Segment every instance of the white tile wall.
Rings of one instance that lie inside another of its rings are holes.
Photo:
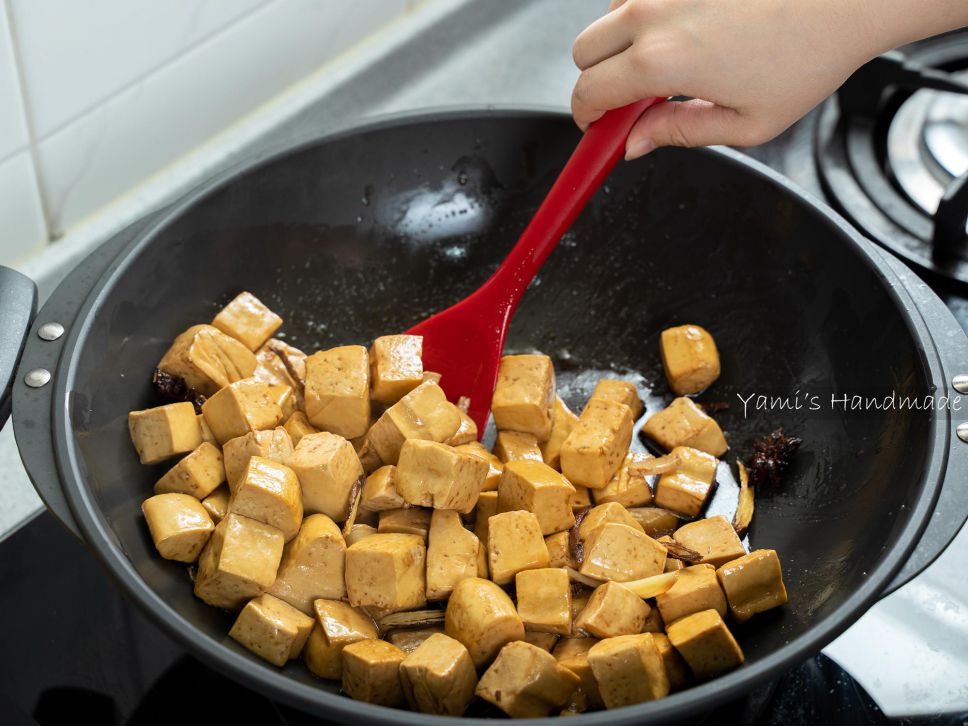
[[[16,151],[26,146],[28,142],[27,128],[24,119],[15,60],[7,18],[2,4],[0,4],[0,160],[5,159]]]
[[[29,150],[25,149],[0,162],[0,263],[18,261],[43,248],[46,241],[45,222],[37,191],[37,183]]]

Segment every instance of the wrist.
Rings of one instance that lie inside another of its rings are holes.
[[[872,28],[874,55],[883,53],[903,45],[963,27],[968,26],[968,3],[964,0],[865,0],[858,3]]]

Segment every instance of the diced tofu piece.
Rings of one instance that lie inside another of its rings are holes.
[[[456,585],[448,602],[445,615],[445,633],[463,644],[467,649],[475,667],[480,668],[490,663],[504,645],[510,642],[524,638],[524,625],[510,597],[496,583],[480,578],[466,578]]]
[[[460,420],[460,424],[456,432],[444,442],[449,445],[454,447],[478,441],[478,427],[470,415],[462,410],[458,409]]]
[[[652,607],[649,615],[646,620],[646,622],[642,629],[642,632],[664,633],[665,629],[665,624],[657,607]]]
[[[677,542],[697,552],[702,556],[701,563],[718,567],[746,554],[745,549],[730,522],[722,514],[686,524],[677,529],[673,536]]]
[[[666,548],[639,530],[624,524],[608,523],[596,529],[584,543],[584,559],[580,570],[582,574],[604,580],[611,580],[622,582],[649,577],[663,572],[666,558]]]
[[[537,517],[533,513],[520,510],[495,514],[488,519],[488,563],[491,579],[501,586],[513,581],[517,573],[526,570],[548,567],[550,560]]]
[[[279,406],[282,413],[282,417],[281,422],[286,420],[297,410],[297,405],[294,390],[290,385],[269,385],[269,391],[272,398]]]
[[[670,452],[679,459],[680,463],[675,471],[665,473],[660,476],[656,485],[655,498],[656,504],[668,510],[689,517],[697,516],[706,503],[713,489],[718,461],[714,456],[691,447],[676,447]]]
[[[587,487],[579,486],[575,486],[576,492],[572,500],[572,507],[573,511],[577,511],[588,508],[591,508],[593,503],[591,498],[590,491]]]
[[[562,472],[572,483],[594,489],[603,488],[622,464],[631,443],[633,423],[631,410],[623,404],[610,400],[591,399],[582,412],[576,425],[562,445],[560,456]]]
[[[221,389],[205,401],[201,409],[206,421],[218,442],[224,444],[231,439],[245,435],[249,432],[275,428],[283,419],[282,410],[272,396],[268,386],[254,379],[244,379],[232,383]]]
[[[457,583],[468,577],[484,577],[487,573],[480,573],[478,567],[482,545],[476,535],[464,527],[459,514],[452,510],[433,510],[428,538],[426,583],[428,600],[439,600],[449,597]]]
[[[412,652],[420,645],[432,635],[436,633],[444,633],[443,627],[429,627],[427,628],[400,630],[393,630],[386,636],[388,641],[400,648],[404,653],[408,654]]]
[[[552,430],[548,440],[540,444],[540,450],[543,461],[553,468],[560,469],[560,453],[562,445],[578,421],[578,416],[571,411],[560,397],[556,395],[553,409]]]
[[[375,534],[356,543],[346,550],[345,574],[348,597],[351,605],[370,607],[386,610],[403,610],[419,608],[426,604],[426,579],[425,575],[426,547],[423,539],[415,534]]]
[[[575,620],[575,627],[599,638],[607,638],[623,635],[634,635],[642,632],[651,609],[649,605],[628,588],[617,582],[607,582],[595,589],[587,604]]]
[[[660,337],[660,350],[663,364],[670,387],[676,395],[681,396],[699,393],[709,387],[720,376],[720,360],[716,345],[711,335],[702,327],[695,325],[683,325],[663,330]]]
[[[384,464],[397,464],[403,443],[410,438],[439,442],[445,442],[457,432],[461,421],[459,409],[447,400],[441,388],[432,382],[426,382],[416,388],[387,409],[373,425],[367,434],[367,444]]]
[[[488,463],[475,456],[461,452],[445,444],[417,439],[409,439],[402,445],[395,476],[396,489],[405,501],[412,505],[454,510],[468,514],[475,506],[488,470]]]
[[[349,533],[345,535],[346,546],[348,547],[365,538],[373,535],[378,534],[378,528],[365,524],[354,524],[350,529]]]
[[[497,490],[503,469],[503,465],[497,457],[476,440],[469,443],[455,446],[457,450],[483,459],[488,462],[489,467],[488,472],[481,487],[481,492],[495,491]]]
[[[662,657],[651,632],[635,635],[624,635],[600,641],[591,647],[587,657],[599,687],[602,700],[608,709],[659,699],[669,694],[670,686]]]
[[[682,618],[667,627],[667,634],[670,641],[689,666],[696,678],[704,680],[721,675],[741,665],[744,661],[744,656],[740,647],[726,626],[719,612],[715,610],[705,610]]]
[[[316,353],[306,358],[306,380],[304,392],[306,414],[311,424],[317,428],[349,439],[365,435],[370,424],[370,381],[369,358],[366,348],[359,346],[343,346]]]
[[[422,377],[422,382],[432,382],[439,385],[439,384],[443,376],[439,373],[424,370]]]
[[[294,472],[284,465],[259,457],[251,457],[245,472],[230,501],[229,511],[270,525],[281,531],[287,542],[296,536],[302,523],[303,509],[301,493],[299,483]]]
[[[503,648],[494,662],[483,675],[476,689],[476,694],[499,708],[508,715],[516,718],[545,717],[565,706],[581,680],[573,672],[558,663],[552,655],[529,643],[521,641],[510,643]]]
[[[492,516],[498,513],[498,491],[482,492],[475,508],[475,526],[474,531],[485,548],[487,547],[489,520]]]
[[[653,635],[654,641],[663,659],[670,685],[670,690],[675,691],[687,685],[689,678],[689,672],[685,662],[672,645],[665,633],[657,631]]]
[[[588,706],[593,709],[601,709],[603,705],[597,682],[588,661],[588,651],[600,640],[593,638],[579,637],[577,638],[561,638],[552,653],[559,663],[579,677],[580,681],[580,688],[588,702]]]
[[[195,416],[200,428],[201,436],[203,442],[209,443],[217,446],[218,444],[209,426],[205,421],[203,414],[200,413]]]
[[[284,428],[290,436],[293,446],[297,446],[302,438],[307,435],[318,433],[318,431],[309,421],[306,415],[303,411],[297,410],[285,421]]]
[[[498,378],[492,401],[491,411],[497,428],[502,431],[517,431],[534,435],[539,442],[547,441],[551,435],[553,410],[555,395],[555,377],[553,363],[547,355],[510,355],[502,357],[499,369]]]
[[[686,566],[684,562],[671,556],[668,556],[666,561],[665,570],[667,572],[681,570]],[[669,545],[674,544],[675,540],[669,535],[665,535],[657,538],[657,541],[663,544],[668,550]]]
[[[229,513],[216,527],[199,559],[194,588],[195,595],[211,606],[232,610],[237,609],[246,601],[257,596],[273,584],[284,547],[283,535],[278,529],[240,515]]]
[[[370,511],[383,511],[403,508],[407,505],[406,501],[401,497],[395,485],[396,467],[392,465],[385,465],[376,470],[367,477],[363,487],[361,506]]]
[[[327,432],[304,436],[294,450],[288,465],[296,473],[301,486],[304,508],[307,513],[323,513],[337,522],[344,522],[349,515],[353,502],[354,489],[361,483],[363,475],[362,465],[351,444],[341,436]]]
[[[423,336],[405,335],[389,335],[376,338],[370,350],[370,358],[372,387],[371,396],[374,401],[388,405],[393,404],[423,382],[422,344]]]
[[[213,318],[212,325],[217,329],[241,342],[251,351],[256,351],[271,337],[282,324],[282,318],[274,313],[251,293],[241,292]]]
[[[243,608],[229,632],[229,636],[251,651],[274,665],[281,667],[288,661],[299,657],[314,626],[313,618],[269,594],[265,594],[249,601]]]
[[[634,472],[634,466],[653,458],[648,454],[637,452],[629,452],[619,469],[602,489],[592,490],[595,502],[599,504],[610,502],[615,502],[627,508],[644,506],[651,503],[653,498],[648,477]],[[630,464],[633,468],[630,472]]]
[[[493,449],[494,454],[504,465],[511,461],[524,460],[543,461],[542,456],[537,440],[532,434],[513,431],[498,431]]]
[[[593,589],[583,585],[581,587],[573,586],[572,601],[572,619],[574,620],[587,604],[590,599]]]
[[[726,599],[717,579],[715,569],[709,565],[701,564],[682,568],[674,585],[664,593],[656,597],[656,603],[664,622],[668,624],[694,613],[711,609],[725,616],[726,610]]]
[[[256,357],[244,344],[210,325],[197,325],[191,327],[177,337],[156,367],[168,374],[183,379],[187,386],[206,396],[211,396],[224,387],[234,382],[252,376],[257,366]]]
[[[526,630],[524,641],[549,653],[550,653],[556,644],[559,638],[558,634],[552,633]]]
[[[744,622],[756,614],[786,604],[788,600],[779,559],[775,550],[759,549],[718,567],[717,576],[728,601],[730,611],[737,621]]]
[[[530,511],[537,517],[542,534],[545,535],[569,529],[575,524],[575,517],[571,505],[571,499],[575,492],[574,487],[558,472],[542,462],[531,460],[508,461],[505,465],[498,491],[498,509],[502,512],[521,510]]]
[[[620,504],[613,502],[609,502],[594,507],[586,513],[579,527],[578,536],[583,541],[587,541],[595,530],[608,523],[614,523],[623,524],[637,530],[642,531],[641,527],[632,515]]]
[[[545,541],[549,556],[549,564],[551,568],[570,567],[577,569],[578,565],[573,556],[571,545],[571,536],[570,531],[561,531],[545,537]]]
[[[633,419],[637,419],[643,413],[644,409],[634,384],[628,381],[613,379],[600,379],[590,398],[594,399],[615,401],[627,405],[632,413]]]
[[[639,524],[648,535],[656,538],[666,535],[672,534],[681,522],[680,518],[674,513],[658,507],[643,507],[639,508],[631,508],[627,511]]]
[[[411,709],[425,713],[448,716],[461,716],[473,699],[477,680],[477,673],[465,646],[447,635],[436,633],[427,639],[400,663],[400,678],[406,700]]]
[[[129,413],[128,422],[130,436],[142,464],[155,464],[177,455],[193,451],[202,444],[201,431],[195,416],[194,406],[190,403],[181,402]]]
[[[304,405],[303,389],[305,378],[305,363],[306,355],[300,350],[276,339],[271,339],[256,351],[257,366],[252,377],[265,383],[271,387],[279,386],[291,388],[289,398],[294,408],[303,409]],[[286,414],[287,419],[294,411],[290,410]]]
[[[304,649],[303,657],[307,668],[315,675],[321,678],[339,680],[343,670],[342,651],[346,646],[363,640],[380,638],[378,630],[368,614],[341,601],[318,599],[314,603],[315,624]]]
[[[210,538],[215,528],[211,518],[198,500],[190,495],[178,493],[166,493],[153,496],[143,502],[142,509],[155,546],[161,556],[166,559],[189,563],[195,562]]]
[[[156,494],[171,493],[181,493],[190,495],[200,500],[212,493],[225,479],[225,472],[221,453],[218,448],[208,443],[204,442],[182,459],[155,483],[154,490]]]
[[[433,510],[424,508],[412,507],[403,508],[379,512],[378,532],[381,534],[394,533],[415,535],[426,541],[428,537]]]
[[[378,640],[363,640],[347,645],[342,652],[342,691],[353,699],[390,707],[399,707],[403,705],[404,699],[399,672],[400,665],[407,655],[404,651],[389,642]]]
[[[665,449],[670,451],[679,445],[694,448],[720,458],[728,449],[728,445],[718,424],[687,397],[675,398],[669,406],[651,416],[642,427],[642,432]]]
[[[314,600],[319,599],[339,600],[346,596],[344,570],[346,546],[339,528],[330,518],[322,514],[313,514],[304,519],[297,535],[285,547],[276,578],[268,592],[305,613],[312,614]]]
[[[202,500],[202,505],[216,524],[224,518],[228,512],[228,506],[230,498],[230,491],[227,486],[221,486]]]
[[[572,630],[571,600],[571,582],[566,570],[559,568],[542,568],[518,572],[515,578],[518,612],[525,626],[531,630],[568,635]]]
[[[224,444],[222,452],[226,477],[230,490],[235,491],[251,457],[258,456],[285,465],[289,463],[293,450],[292,440],[284,428],[277,427],[269,430],[250,432],[242,436],[231,439]]]

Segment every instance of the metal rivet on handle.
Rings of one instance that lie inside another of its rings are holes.
[[[24,381],[29,387],[38,388],[45,386],[51,379],[51,373],[45,369],[39,368],[29,371],[25,376]]]
[[[960,393],[968,394],[968,374],[958,374],[953,377],[951,384],[954,389]]]
[[[42,339],[48,341],[54,341],[61,337],[65,331],[63,326],[56,322],[52,322],[42,325],[38,330],[38,336]]]
[[[965,422],[958,425],[956,432],[959,439],[963,442],[968,443],[968,422]]]

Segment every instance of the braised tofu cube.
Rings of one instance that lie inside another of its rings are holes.
[[[513,581],[517,573],[526,570],[548,567],[550,560],[537,517],[531,512],[517,510],[496,514],[488,519],[488,538],[487,543],[489,572],[492,580],[499,585],[505,585]]]
[[[579,486],[575,486],[575,494],[572,500],[572,507],[573,511],[577,511],[588,508],[591,508],[593,504],[590,491],[587,487]]]
[[[559,640],[552,653],[559,663],[579,677],[581,690],[589,708],[594,709],[604,708],[596,679],[588,662],[588,652],[599,640],[595,638],[578,637],[576,638],[563,638]]]
[[[425,575],[426,547],[423,539],[415,534],[375,534],[357,542],[346,550],[345,574],[348,597],[351,605],[370,607],[386,610],[403,610],[419,608],[426,604],[426,579]]]
[[[202,506],[208,513],[212,520],[216,524],[222,520],[228,512],[228,507],[231,494],[227,486],[221,486],[202,500]]]
[[[378,528],[365,524],[354,524],[350,529],[349,533],[344,535],[346,544],[347,548],[348,547],[365,538],[379,533]]]
[[[673,536],[677,542],[699,553],[703,557],[699,562],[718,567],[746,554],[745,549],[730,522],[722,514],[686,524],[677,529]]]
[[[457,583],[448,602],[445,615],[445,632],[451,637],[459,641],[467,648],[474,666],[478,668],[487,666],[505,644],[524,638],[524,625],[510,597],[496,583],[480,578],[466,578]]]
[[[574,558],[571,546],[571,535],[570,531],[561,531],[545,537],[545,541],[549,556],[549,564],[551,568],[571,567],[578,570],[578,564]]]
[[[678,458],[680,463],[675,470],[661,475],[656,485],[655,500],[657,505],[673,512],[689,517],[697,516],[706,503],[713,489],[718,461],[714,456],[694,448],[680,446],[673,449],[671,453]]]
[[[497,428],[502,431],[517,431],[534,435],[539,442],[547,441],[551,435],[555,389],[555,376],[552,361],[547,355],[506,355],[501,360],[497,381],[492,401],[491,411]]]
[[[243,379],[230,384],[207,399],[201,408],[208,425],[219,443],[223,444],[231,439],[245,435],[249,432],[274,428],[282,421],[283,416],[281,408],[273,397],[267,385],[254,379]]]
[[[344,570],[346,546],[339,527],[328,516],[321,514],[313,514],[304,519],[297,535],[285,547],[275,580],[268,592],[305,613],[312,614],[313,602],[318,599],[338,600],[346,596]]]
[[[670,686],[662,657],[651,632],[635,635],[624,635],[599,641],[588,650],[588,660],[599,687],[600,694],[606,708],[610,709],[658,699],[668,695]]]
[[[715,569],[709,565],[699,564],[681,569],[674,585],[664,593],[656,597],[656,605],[665,623],[671,623],[694,613],[712,609],[725,616],[726,610],[726,600],[717,579]]]
[[[702,327],[695,325],[683,325],[663,330],[660,337],[660,350],[663,364],[670,387],[676,395],[681,396],[699,393],[714,383],[720,375],[720,360],[716,345],[711,335]]]
[[[226,479],[221,453],[217,447],[204,442],[192,452],[183,458],[155,483],[154,490],[156,494],[171,493],[179,493],[188,494],[200,500],[212,493]]]
[[[428,600],[439,600],[449,597],[457,583],[466,578],[486,576],[486,573],[480,573],[478,565],[480,557],[481,543],[475,534],[464,527],[459,514],[452,510],[433,510],[428,538],[426,583]]]
[[[153,496],[142,503],[142,510],[156,548],[161,556],[166,559],[189,563],[195,562],[210,538],[215,528],[211,518],[198,500],[190,495],[178,493],[167,493]]]
[[[205,423],[204,415],[199,413],[195,416],[200,428],[202,443],[209,443],[217,446],[218,443],[206,421]]]
[[[715,610],[705,610],[682,618],[668,626],[667,634],[670,641],[689,666],[696,678],[703,680],[716,677],[736,668],[744,662],[744,656],[740,647],[726,626],[719,612]]]
[[[530,630],[568,635],[572,627],[571,604],[571,583],[567,572],[560,568],[543,568],[518,572],[515,578],[518,612],[525,626]]]
[[[251,351],[256,351],[271,337],[282,324],[282,318],[274,313],[251,293],[243,292],[238,295],[217,314],[211,323],[214,327],[241,342]]]
[[[161,371],[182,379],[188,387],[207,397],[232,383],[252,376],[257,366],[256,356],[241,342],[210,325],[197,325],[191,327],[177,337],[157,366]]]
[[[294,472],[284,465],[259,457],[251,457],[245,472],[230,501],[229,511],[270,525],[282,532],[284,538],[288,543],[298,532],[303,518],[303,507],[299,482]]]
[[[412,652],[420,645],[432,635],[436,633],[444,633],[443,627],[428,627],[424,628],[397,630],[393,630],[388,633],[386,637],[389,642],[400,648],[406,655]]]
[[[363,476],[363,469],[358,457],[351,444],[339,435],[324,432],[304,436],[294,450],[288,465],[296,474],[301,486],[304,508],[307,513],[323,513],[337,522],[344,522],[349,515],[353,502],[354,491]]]
[[[612,523],[623,524],[637,530],[642,531],[642,528],[628,510],[620,504],[613,502],[608,502],[594,507],[587,512],[583,518],[578,530],[579,539],[586,542],[595,530],[606,524]]]
[[[649,615],[642,629],[642,632],[664,633],[665,629],[665,624],[657,607],[652,607]]]
[[[317,599],[313,605],[315,620],[314,626],[303,652],[304,662],[310,671],[319,678],[341,680],[343,667],[342,652],[348,645],[365,640],[379,639],[379,632],[372,620],[366,613],[341,601],[322,599]]]
[[[684,561],[678,559],[670,555],[667,558],[665,568],[666,572],[682,570],[686,566]],[[668,551],[670,545],[677,544],[671,536],[666,535],[657,538],[657,541],[666,546]]]
[[[306,414],[311,424],[317,428],[350,439],[365,435],[370,424],[370,379],[369,358],[366,348],[359,346],[343,346],[316,353],[306,358],[306,381],[304,391]]]
[[[475,508],[475,520],[474,531],[485,548],[487,547],[488,533],[488,524],[490,517],[498,513],[498,491],[481,492],[483,493],[479,497],[478,502]]]
[[[425,508],[411,507],[405,507],[400,509],[379,511],[378,531],[380,534],[395,533],[416,535],[425,541],[428,539],[433,510]]]
[[[488,464],[483,459],[461,452],[445,444],[411,438],[402,445],[395,477],[396,490],[410,505],[456,510],[462,513],[469,513],[475,505],[488,470]]]
[[[305,413],[301,410],[297,410],[288,418],[284,424],[284,428],[289,435],[293,446],[297,446],[303,437],[307,435],[318,433],[318,431],[309,421]]]
[[[284,541],[282,533],[274,527],[230,512],[216,527],[199,559],[194,588],[195,595],[211,606],[232,610],[237,609],[246,601],[259,595],[273,584],[283,551]]]
[[[474,698],[477,674],[466,647],[456,640],[441,633],[436,633],[427,639],[400,663],[400,678],[406,700],[412,710],[430,714],[448,716],[461,716]]]
[[[271,387],[288,387],[290,391],[289,400],[294,408],[303,409],[304,405],[303,391],[305,378],[305,360],[307,356],[300,350],[275,339],[271,339],[256,351],[257,366],[252,377],[265,383]],[[294,410],[289,410],[286,414],[287,419]]]
[[[458,451],[472,455],[483,459],[488,462],[488,471],[481,488],[481,492],[496,491],[503,471],[503,465],[498,457],[486,449],[483,445],[476,441],[473,441],[469,443],[455,446]]]
[[[691,447],[720,458],[728,449],[728,445],[718,424],[687,397],[675,398],[669,406],[651,416],[642,427],[642,432],[649,438],[667,450],[671,450],[678,446]]]
[[[628,451],[632,436],[633,420],[631,410],[623,404],[611,400],[591,399],[582,412],[576,425],[562,445],[560,456],[562,473],[574,484],[594,489],[605,487],[621,465]]]
[[[422,336],[406,335],[388,335],[376,338],[370,350],[370,360],[372,387],[371,396],[374,401],[389,405],[395,403],[401,398],[423,382],[422,343]]]
[[[615,502],[627,508],[644,506],[651,503],[653,497],[648,477],[637,472],[636,467],[652,458],[649,454],[637,452],[629,452],[620,468],[603,488],[591,491],[597,504]]]
[[[270,430],[250,432],[242,436],[231,439],[224,444],[222,454],[227,482],[231,491],[235,491],[252,457],[257,456],[285,465],[289,463],[293,450],[292,440],[284,428],[278,427]]]
[[[532,434],[513,431],[499,431],[496,437],[493,452],[504,465],[511,461],[524,460],[543,461],[542,456],[537,440]]]
[[[313,618],[288,604],[268,594],[264,594],[249,601],[243,608],[229,632],[229,636],[251,651],[274,665],[281,667],[288,661],[299,657],[314,626]]]
[[[578,421],[578,416],[569,409],[560,396],[556,396],[552,416],[552,429],[548,439],[540,444],[540,451],[543,461],[553,468],[560,469],[560,453],[562,445]]]
[[[623,635],[634,635],[642,632],[651,609],[649,605],[631,590],[618,582],[606,582],[595,589],[585,607],[579,614],[575,621],[575,627],[598,638],[607,638]]]
[[[654,641],[663,659],[670,685],[670,690],[675,691],[687,685],[689,678],[689,672],[685,662],[673,646],[665,633],[656,631],[653,635]]]
[[[607,523],[593,531],[584,544],[584,559],[580,570],[582,574],[603,580],[611,580],[622,582],[639,579],[662,573],[666,558],[666,548],[639,530],[624,524]]]
[[[155,464],[177,455],[193,451],[202,444],[201,431],[196,419],[193,404],[184,402],[165,405],[140,411],[129,412],[128,423],[130,436],[142,464]]]
[[[510,643],[503,648],[494,662],[482,676],[475,691],[478,696],[498,707],[508,715],[515,718],[545,717],[565,706],[579,683],[579,677],[557,662],[553,656],[531,644],[521,641]]]
[[[478,428],[475,422],[468,413],[458,408],[458,412],[460,417],[460,424],[456,432],[443,443],[455,447],[473,442],[477,442],[478,438]]]
[[[559,637],[557,634],[553,633],[533,631],[528,630],[525,634],[524,642],[528,643],[546,652],[550,653],[558,641]]]
[[[287,420],[297,409],[297,403],[294,389],[288,385],[269,385],[269,391],[272,398],[279,406],[282,413],[282,417],[281,421]]]
[[[628,508],[629,513],[648,535],[656,538],[671,534],[682,523],[678,515],[665,509],[657,507]]]
[[[395,485],[396,467],[392,465],[385,465],[376,470],[367,477],[364,483],[361,504],[364,509],[377,512],[403,508],[407,505],[406,501],[401,497]]]
[[[505,465],[498,491],[498,509],[503,512],[521,510],[532,512],[537,517],[542,534],[545,535],[569,529],[575,524],[575,517],[571,505],[571,499],[575,492],[574,487],[558,472],[541,462],[530,460],[508,461]]]
[[[459,409],[447,400],[443,390],[433,382],[425,382],[406,395],[386,410],[367,433],[367,445],[384,464],[397,464],[402,446],[407,439],[417,439],[442,443],[452,437],[460,427],[461,419]]]
[[[390,707],[399,707],[403,705],[404,699],[399,673],[400,665],[406,657],[406,653],[391,643],[380,640],[363,640],[347,645],[342,652],[342,691],[352,699]]]
[[[774,550],[760,549],[721,565],[717,571],[717,576],[728,601],[730,611],[737,621],[744,622],[756,614],[787,603],[787,594],[783,581],[779,558]]]
[[[594,399],[615,401],[627,405],[632,413],[633,419],[637,419],[643,413],[644,409],[634,384],[628,381],[612,379],[600,379],[590,398]]]

